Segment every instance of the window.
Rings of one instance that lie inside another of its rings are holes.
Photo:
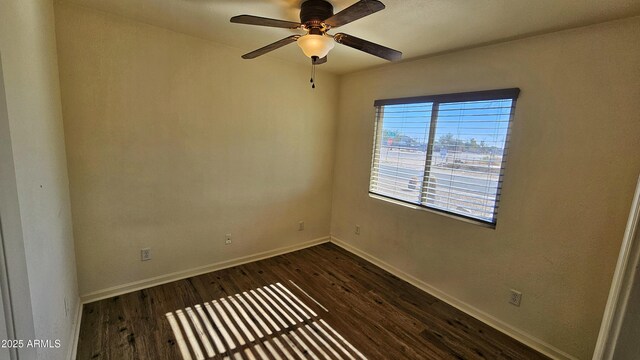
[[[495,226],[508,142],[510,125],[519,88],[396,99],[375,100],[376,122],[369,193],[375,195],[485,223]]]

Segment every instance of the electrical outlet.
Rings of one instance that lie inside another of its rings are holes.
[[[521,303],[522,297],[522,293],[516,290],[511,289],[510,291],[509,302],[511,304],[519,307]]]
[[[230,234],[226,234],[225,237],[225,245],[228,245],[232,244],[232,235]]]
[[[357,225],[355,227],[355,233],[356,235],[360,235],[360,227],[361,226]]]
[[[298,229],[298,231],[303,231],[305,226],[304,221],[299,221],[298,226],[299,224]]]
[[[151,260],[152,257],[150,248],[143,248],[145,249],[141,249],[141,261],[146,261]]]

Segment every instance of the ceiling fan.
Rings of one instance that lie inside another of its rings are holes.
[[[306,0],[301,4],[300,17],[300,22],[287,21],[248,15],[241,15],[230,18],[231,23],[235,23],[292,29],[304,29],[308,34],[300,35],[292,35],[256,50],[243,55],[243,59],[252,59],[294,42],[298,43],[305,55],[311,59],[314,66],[327,62],[327,54],[334,46],[334,42],[353,48],[390,61],[401,60],[402,52],[343,33],[338,33],[331,35],[326,32],[331,29],[344,25],[384,9],[385,5],[377,0],[361,0],[336,14],[333,13],[333,7],[331,3],[325,0]]]

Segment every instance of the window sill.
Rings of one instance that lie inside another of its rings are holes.
[[[369,193],[369,197],[378,200],[416,210],[423,211],[436,214],[457,220],[468,223],[495,230],[497,224],[493,224],[477,220],[470,219],[465,217],[459,216],[445,212],[420,206],[414,205],[401,201],[396,200],[375,194]]]

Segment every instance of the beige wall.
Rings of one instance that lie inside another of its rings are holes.
[[[319,88],[313,91],[308,87],[309,68],[265,58],[249,61],[240,60],[241,50],[71,5],[58,4],[56,10],[59,62],[80,291],[85,294],[320,238],[331,232],[335,237],[415,277],[446,294],[564,352],[580,358],[589,358],[594,346],[640,163],[636,152],[639,141],[640,53],[640,19],[636,18],[377,68],[340,77],[320,73]],[[520,87],[522,92],[517,105],[498,224],[495,230],[369,198],[367,192],[373,133],[373,103],[374,99],[502,88]],[[521,308],[506,303],[510,287],[524,292]],[[139,262],[139,249],[152,247],[153,261]],[[224,246],[224,234],[233,233],[233,245]],[[306,230],[297,232],[297,221],[305,220]],[[355,223],[363,228],[360,236],[353,234]]]
[[[640,115],[640,17],[388,66],[341,77],[337,154],[336,159],[331,233],[339,239],[415,277],[448,295],[546,343],[581,359],[591,358],[639,170]],[[415,210],[370,198],[367,193],[373,134],[375,99],[492,89],[518,86],[522,91],[517,105],[497,227],[493,230],[433,213]],[[521,307],[510,306],[507,300],[510,287],[524,293]],[[354,224],[361,225],[361,235],[354,235]]]
[[[26,331],[18,331],[17,338],[25,340],[34,339],[60,339],[62,347],[58,349],[38,349],[33,353],[21,353],[21,359],[65,359],[70,345],[75,316],[79,303],[77,287],[65,150],[58,77],[53,5],[47,0],[22,1],[18,0],[0,1],[0,50],[6,97],[6,118],[0,115],[2,130],[0,156],[3,173],[1,177],[2,192],[0,197],[5,245],[9,245],[8,258],[10,279],[18,273],[25,276],[17,282],[10,282],[15,318],[19,329],[32,328]],[[24,266],[16,265],[17,257],[24,257]],[[65,313],[65,298],[69,311]],[[30,299],[23,296],[27,291]]]
[[[317,89],[311,90],[309,83],[310,68],[265,58],[249,61],[241,59],[242,50],[215,44],[211,42],[71,5],[55,5],[61,84],[80,290],[83,295],[134,282],[326,237],[329,233],[337,100],[337,77],[319,72]],[[152,247],[153,261],[140,262],[140,248]],[[225,247],[224,242],[227,232],[233,235],[233,244]],[[305,231],[298,231],[299,220],[305,221]]]

